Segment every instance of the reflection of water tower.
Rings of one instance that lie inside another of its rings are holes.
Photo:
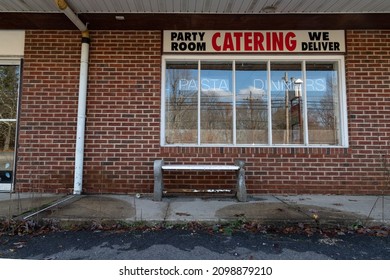
[[[285,122],[286,124],[285,139],[284,143],[289,143],[290,139],[294,142],[301,142],[303,139],[303,122],[301,109],[302,107],[301,103],[302,95],[302,91],[301,86],[303,82],[300,78],[296,79],[292,77],[289,83],[287,71],[282,79],[284,80],[286,86],[285,93]],[[293,87],[290,86],[293,85]]]
[[[302,91],[301,87],[303,82],[302,80],[298,78],[299,79],[293,79],[294,86],[294,90],[290,91],[291,117],[292,140],[294,142],[302,142],[303,140],[303,129],[302,106]]]

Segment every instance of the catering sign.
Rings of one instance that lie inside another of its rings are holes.
[[[318,53],[340,53],[345,52],[345,36],[343,30],[309,31],[300,30],[296,31],[201,31],[188,30],[184,31],[164,31],[163,36],[164,36],[163,53],[274,53]]]

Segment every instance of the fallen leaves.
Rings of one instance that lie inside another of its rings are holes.
[[[45,222],[40,222],[32,220],[16,220],[8,219],[0,221],[0,235],[18,235],[20,236],[28,234],[43,234],[48,232],[57,231],[61,229],[51,221]]]
[[[390,232],[389,229],[390,228],[380,227],[372,227],[368,228],[362,227],[357,229],[356,228],[356,233],[380,237],[388,237]]]
[[[134,222],[126,223],[118,221],[106,223],[95,221],[89,223],[79,224],[63,225],[57,224],[53,221],[15,220],[0,220],[0,235],[25,235],[32,234],[37,235],[55,231],[69,231],[88,230],[95,231],[150,232],[159,231],[169,229],[175,229],[196,232],[202,231],[211,234],[222,234],[231,235],[238,232],[245,232],[257,234],[299,234],[309,236],[316,235],[321,235],[327,238],[333,238],[341,235],[350,234],[361,234],[379,237],[389,237],[390,233],[390,227],[385,225],[377,226],[365,227],[360,224],[353,224],[350,226],[338,226],[328,227],[322,226],[315,222],[306,224],[305,223],[289,224],[264,224],[252,221],[248,222],[241,218],[230,222],[214,224],[194,222],[176,223],[161,222],[161,223]]]

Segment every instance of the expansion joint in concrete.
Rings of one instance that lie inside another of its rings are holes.
[[[167,219],[169,215],[170,209],[170,205],[171,205],[170,201],[168,201],[165,213],[163,220],[165,222]]]

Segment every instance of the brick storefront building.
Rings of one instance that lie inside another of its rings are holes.
[[[89,51],[82,188],[82,193],[151,193],[153,189],[153,161],[161,158],[170,163],[205,164],[232,164],[236,158],[246,162],[246,185],[249,193],[324,194],[389,194],[390,102],[390,31],[386,13],[375,14],[362,11],[357,14],[266,14],[262,15],[224,14],[215,15],[183,14],[125,14],[131,21],[124,26],[118,20],[106,21],[107,29],[98,14],[81,13],[80,18],[88,23],[90,43]],[[3,10],[0,36],[10,31],[23,34],[23,55],[0,54],[1,65],[19,65],[20,84],[17,116],[1,118],[8,121],[15,119],[15,138],[13,151],[16,155],[10,167],[13,175],[11,187],[12,191],[29,191],[72,193],[74,189],[76,138],[78,115],[81,44],[81,34],[63,14],[47,14],[44,23],[36,23],[45,15],[33,12],[27,21],[24,13],[13,14],[19,19],[18,27],[7,18],[10,14]],[[320,48],[326,48],[323,42],[332,42],[332,31],[343,31],[342,50],[302,52],[289,53],[285,51],[278,52],[282,47],[267,40],[267,32],[281,36],[301,30],[318,38]],[[172,172],[165,179],[166,188],[221,189],[233,188],[235,180],[231,174],[222,172],[178,173]],[[182,47],[191,48],[190,42],[196,41],[192,34],[209,30],[214,36],[211,42],[219,48],[227,47],[227,53],[165,51],[164,44],[182,31]],[[231,31],[234,37],[222,40],[222,35]],[[50,23],[54,17],[60,18],[63,23]],[[238,47],[238,40],[245,40],[243,48]],[[246,47],[257,52],[244,53]],[[29,28],[31,22],[37,24]]]

